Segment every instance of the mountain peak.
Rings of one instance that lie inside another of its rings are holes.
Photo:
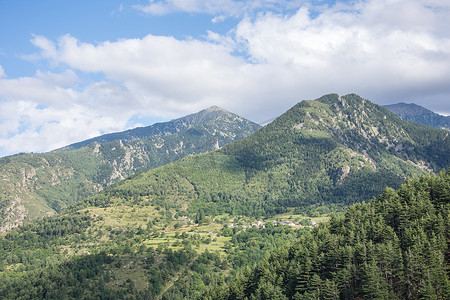
[[[139,172],[158,167],[186,156],[217,150],[231,142],[247,136],[260,128],[260,126],[225,110],[216,105],[196,113],[164,123],[159,123],[146,127],[140,127],[122,132],[113,133],[86,140],[49,153],[24,155],[0,159],[2,178],[8,178],[0,182],[0,232],[22,224],[24,219],[31,220],[60,210],[67,205],[75,202],[113,183]],[[16,174],[23,174],[23,182],[21,177]]]
[[[385,105],[384,107],[397,115],[404,120],[414,121],[428,126],[437,128],[442,129],[450,130],[450,117],[440,115],[434,112],[419,105],[412,103],[396,103],[398,104]]]
[[[202,110],[196,113],[193,113],[178,119],[173,120],[173,121],[178,122],[182,122],[188,124],[193,125],[197,123],[210,121],[225,115],[230,116],[234,115],[234,114],[218,106],[212,106],[210,107]]]
[[[213,114],[214,116],[224,114],[233,114],[231,113],[225,109],[216,105],[212,105],[214,106],[209,107],[191,115],[208,114]]]
[[[208,108],[204,109],[204,111],[211,112],[217,111],[220,112],[229,113],[228,111],[221,107],[214,105]]]
[[[235,120],[240,120],[253,128],[252,132],[260,127],[259,126],[224,109],[218,106],[212,106],[198,112],[166,122],[153,124],[149,126],[136,128],[121,132],[110,133],[83,141],[69,145],[57,150],[57,151],[78,149],[94,142],[97,142],[101,144],[117,140],[122,140],[126,142],[137,140],[135,139],[146,138],[152,136],[163,136],[177,133],[186,129],[191,126],[204,122],[210,122],[215,120],[220,117],[224,116],[231,117]]]
[[[433,113],[433,112],[419,105],[412,103],[407,103],[401,102],[396,104],[386,105],[383,107],[387,108],[398,115],[403,118],[402,115],[415,116],[425,114],[429,114]]]

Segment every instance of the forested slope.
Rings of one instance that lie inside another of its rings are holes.
[[[213,223],[184,224],[181,218],[174,219],[172,215],[166,216],[167,211],[141,203],[87,209],[30,223],[0,235],[0,298],[6,299],[248,299],[448,299],[450,292],[449,272],[450,202],[450,175],[443,170],[438,176],[432,174],[409,180],[397,191],[389,188],[381,195],[369,203],[355,204],[342,215],[333,216],[330,221],[310,230],[306,228],[296,229],[266,221],[266,228],[229,227],[227,216],[218,217]],[[246,220],[235,217],[234,222]]]
[[[174,219],[170,213],[167,217],[164,211],[142,203],[130,206],[119,205],[101,209],[92,207],[74,213],[55,216],[25,224],[0,235],[0,299],[192,299],[202,299],[202,294],[208,286],[215,286],[241,269],[252,265],[263,258],[270,252],[296,239],[307,232],[308,228],[294,229],[288,226],[274,226],[268,221],[266,228],[235,226],[231,228],[227,226],[229,222],[248,224],[249,219],[238,218],[230,219],[225,216],[212,220],[205,220],[194,223],[182,218]]]
[[[243,272],[230,283],[215,288],[204,295],[204,299],[450,299],[449,261],[450,217],[450,175],[443,170],[438,176],[431,175],[409,180],[397,191],[387,188],[385,192],[369,203],[357,204],[350,207],[343,216],[336,217],[316,228],[309,234],[302,237],[291,246],[279,249],[257,264],[255,268]]]

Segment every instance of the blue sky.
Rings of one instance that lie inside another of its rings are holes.
[[[0,0],[0,156],[23,152],[43,152],[102,134],[172,119],[216,104],[259,123],[277,116],[301,100],[317,98],[324,94],[335,92],[341,94],[356,93],[378,104],[413,102],[443,114],[450,114],[450,3],[446,0],[361,0],[357,1],[283,0],[214,0],[138,0],[122,1]]]

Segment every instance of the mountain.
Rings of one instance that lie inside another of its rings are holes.
[[[450,299],[450,277],[448,272],[450,248],[448,243],[450,226],[450,175],[443,172],[438,176],[429,176],[409,181],[398,190],[388,189],[377,198],[366,204],[357,204],[350,207],[343,216],[333,218],[327,223],[323,224],[288,247],[281,248],[264,259],[251,270],[244,271],[232,281],[218,287],[203,297],[205,299]]]
[[[197,124],[204,123],[208,126],[213,126],[215,129],[222,128],[224,134],[228,131],[232,132],[231,135],[238,135],[241,137],[245,136],[260,128],[259,126],[236,115],[234,115],[224,109],[217,106],[213,106],[197,113],[191,114],[181,118],[173,120],[169,122],[159,123],[145,127],[140,127],[122,132],[113,133],[104,135],[76,143],[64,147],[55,151],[74,150],[95,143],[102,144],[113,141],[120,140],[124,143],[129,143],[138,140],[146,139],[159,136],[166,136],[182,132]],[[237,131],[238,127],[234,122],[238,122],[241,127],[242,132]],[[226,127],[229,122],[236,128],[230,129]],[[226,141],[221,140],[219,146],[226,144]],[[233,138],[227,140],[229,141],[233,139]]]
[[[126,299],[242,299],[247,296],[251,299],[321,298],[334,299],[343,292],[343,298],[394,298],[407,292],[414,299],[425,291],[443,300],[448,293],[448,278],[442,267],[448,257],[448,229],[449,176],[443,171],[438,175],[423,175],[450,167],[448,132],[401,120],[393,113],[354,94],[343,96],[332,94],[313,100],[302,101],[271,123],[247,137],[212,152],[190,156],[117,182],[98,193],[74,204],[60,214],[28,223],[0,235],[0,298],[5,299]],[[418,176],[398,191],[391,189],[369,204],[350,204],[368,201],[384,191],[386,186],[398,187],[408,178]],[[316,224],[328,219],[330,223],[313,229]]]
[[[27,220],[31,220],[58,212],[63,208],[133,174],[169,163],[185,156],[216,150],[230,142],[244,137],[257,130],[260,126],[218,107],[212,107],[193,114],[168,122],[107,135],[74,144],[48,153],[38,154],[21,154],[0,158],[1,179],[0,186],[0,232],[21,224]]]
[[[223,213],[253,216],[269,216],[287,211],[290,207],[308,213],[339,208],[362,200],[369,200],[383,191],[386,185],[397,189],[405,179],[450,167],[450,139],[448,132],[404,121],[386,109],[356,95],[339,96],[332,93],[313,101],[302,101],[273,122],[246,138],[230,144],[220,150],[203,155],[190,157],[151,171],[143,173],[124,181],[88,200],[90,204],[106,205],[112,197],[124,199],[130,196],[140,197],[145,196],[150,203],[192,215],[200,209],[212,216]]]
[[[388,109],[397,115],[404,120],[414,121],[428,126],[441,129],[450,130],[450,117],[437,114],[421,106],[414,104],[399,103],[397,104],[387,105],[383,106]]]

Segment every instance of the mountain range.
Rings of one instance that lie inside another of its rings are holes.
[[[53,214],[65,207],[99,191],[113,183],[128,177],[136,173],[163,165],[185,156],[216,150],[230,142],[244,137],[259,129],[258,125],[218,107],[212,107],[196,113],[164,123],[160,123],[150,126],[102,136],[70,145],[51,152],[39,154],[35,153],[14,155],[0,159],[1,180],[0,187],[0,232],[19,225],[26,221]]]
[[[54,299],[319,299],[423,298],[446,299],[449,295],[448,261],[450,178],[444,169],[450,169],[450,132],[402,120],[392,112],[355,94],[344,95],[330,94],[314,100],[303,100],[268,125],[215,151],[185,157],[133,175],[116,183],[97,181],[102,190],[90,196],[71,201],[59,214],[23,224],[0,235],[0,297],[7,299],[49,298]],[[121,143],[125,147],[136,142],[132,136],[122,141],[93,141],[91,145],[68,151],[59,150],[45,155],[92,152],[107,146],[105,156]],[[77,162],[96,170],[83,155]],[[62,188],[52,191],[57,198]]]
[[[450,130],[450,116],[444,116],[433,112],[423,107],[416,104],[410,103],[411,104],[403,103],[396,103],[398,104],[387,105],[383,106],[388,109],[397,115],[404,120],[414,121],[428,126],[441,129]]]
[[[354,94],[343,96],[330,94],[313,101],[302,101],[271,123],[244,139],[232,143],[217,151],[204,155],[188,157],[157,169],[145,172],[117,184],[113,187],[87,200],[98,204],[107,202],[112,196],[131,195],[138,197],[145,195],[150,203],[170,207],[178,211],[187,210],[192,214],[201,207],[207,214],[215,215],[222,213],[259,216],[268,216],[286,211],[289,206],[303,211],[325,205],[330,209],[330,204],[343,206],[364,200],[369,200],[383,191],[386,186],[397,188],[408,177],[439,171],[450,166],[449,152],[450,142],[448,132],[404,121],[386,109]]]

